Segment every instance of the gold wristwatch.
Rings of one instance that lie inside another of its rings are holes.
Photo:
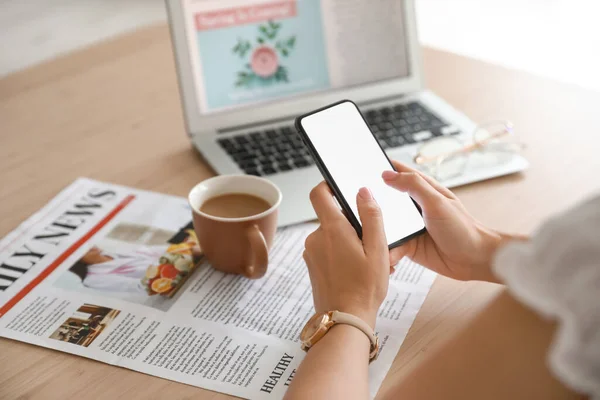
[[[307,351],[326,335],[329,329],[336,324],[345,324],[353,326],[365,333],[369,339],[371,344],[370,349],[369,362],[373,361],[378,357],[379,345],[378,337],[370,326],[361,319],[351,314],[345,313],[338,311],[330,311],[323,313],[317,313],[307,322],[300,335],[302,350]]]

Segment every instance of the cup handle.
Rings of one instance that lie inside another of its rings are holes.
[[[244,274],[247,278],[254,279],[258,279],[265,275],[268,265],[268,249],[266,241],[263,234],[259,229],[257,225],[252,225],[246,232],[248,238],[250,243],[251,251],[251,263],[245,269]]]

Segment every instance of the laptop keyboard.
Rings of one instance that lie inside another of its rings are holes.
[[[276,128],[242,134],[216,140],[219,144],[232,158],[242,170],[251,175],[262,176],[272,175],[281,172],[308,167],[315,164],[293,126],[284,126]],[[393,148],[424,141],[437,136],[455,134],[459,133],[458,129],[448,125],[418,102],[401,104],[366,110],[363,114],[376,138],[384,149]]]
[[[435,115],[418,102],[413,102],[409,103],[401,104],[366,111],[364,115],[372,131],[383,149],[393,148],[425,141],[437,136],[455,134],[459,133],[458,129],[450,126]]]
[[[271,129],[244,134],[217,140],[220,145],[247,174],[260,176],[273,174],[289,170],[308,167],[314,163],[297,132],[293,126],[286,126],[275,129]]]

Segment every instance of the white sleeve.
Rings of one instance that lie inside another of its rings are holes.
[[[556,320],[559,324],[548,355],[549,366],[554,375],[567,386],[596,400],[600,399],[600,195],[545,223],[536,233],[530,242],[511,243],[502,248],[496,256],[494,267],[496,273],[516,298],[545,317]]]
[[[140,281],[140,279],[133,278],[125,276],[106,274],[88,275],[83,281],[83,285],[89,288],[102,291],[111,292],[115,292],[133,294],[145,293]]]

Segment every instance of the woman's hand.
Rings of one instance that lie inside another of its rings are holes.
[[[363,241],[359,239],[354,229],[337,205],[327,184],[323,182],[311,190],[310,199],[321,224],[319,228],[306,238],[304,257],[307,264],[313,291],[313,296],[316,313],[337,310],[355,315],[374,327],[377,312],[387,293],[389,272],[389,255],[380,208],[368,189],[362,188],[357,195],[357,205],[363,229]]]
[[[450,278],[461,280],[480,280],[498,282],[491,270],[490,266],[493,255],[505,237],[498,233],[485,227],[471,216],[453,193],[433,179],[398,162],[392,161],[397,171],[384,171],[383,180],[390,186],[407,193],[422,207],[427,233],[419,236],[390,252],[390,261],[392,265],[398,262],[403,256],[407,256],[414,261]]]
[[[307,264],[313,291],[315,309],[317,313],[337,310],[355,315],[374,328],[377,312],[387,293],[389,272],[389,255],[380,209],[368,189],[362,188],[357,195],[357,205],[363,228],[363,240],[361,241],[352,226],[336,204],[327,184],[323,182],[312,190],[310,199],[322,225],[306,239],[304,257]],[[370,341],[364,333],[349,325],[340,324],[335,326],[311,348],[299,367],[286,394],[285,399],[365,399],[369,397],[369,386],[368,382]]]

